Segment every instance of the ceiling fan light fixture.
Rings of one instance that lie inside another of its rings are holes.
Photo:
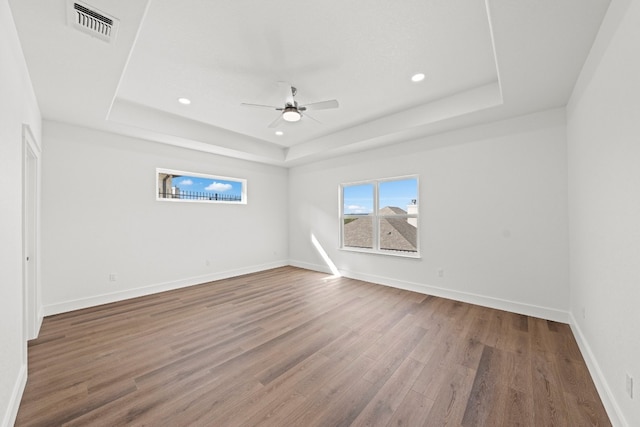
[[[282,117],[285,121],[290,122],[296,122],[300,120],[301,119],[301,115],[299,111],[294,107],[289,106],[285,108],[282,114]]]

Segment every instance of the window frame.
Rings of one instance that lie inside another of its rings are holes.
[[[390,215],[380,214],[380,183],[416,179],[416,205],[419,206],[420,195],[420,182],[418,174],[393,177],[373,179],[344,183],[339,184],[338,194],[339,210],[339,249],[350,252],[368,253],[373,254],[420,259],[421,257],[420,244],[420,219],[419,210],[414,214],[407,213]],[[380,221],[386,218],[392,218],[396,219],[401,218],[415,218],[416,222],[416,251],[414,252],[381,248],[380,229]],[[344,209],[344,191],[345,187],[362,185],[373,184],[373,203],[372,212],[366,215],[358,214],[345,214]],[[373,227],[372,234],[372,248],[346,246],[344,241],[345,235],[344,229],[345,219],[351,218],[355,219],[364,217],[371,218]]]
[[[247,194],[247,179],[231,177],[226,176],[184,171],[164,168],[155,168],[155,196],[157,201],[180,203],[205,203],[224,204],[245,205],[248,203]],[[242,187],[240,197],[241,201],[227,200],[197,199],[186,199],[166,197],[160,197],[159,178],[159,174],[164,174],[217,180],[230,181],[240,183]]]

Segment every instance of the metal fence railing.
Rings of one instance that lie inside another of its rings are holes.
[[[182,191],[174,193],[172,192],[165,192],[159,191],[158,194],[159,198],[170,199],[196,200],[211,201],[222,201],[241,202],[241,195],[227,194],[229,195],[217,193],[204,192]]]

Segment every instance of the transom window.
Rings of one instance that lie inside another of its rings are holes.
[[[156,168],[157,184],[156,199],[164,201],[191,202],[223,203],[247,204],[247,181],[243,179],[165,169]]]
[[[341,210],[340,217],[341,249],[413,257],[419,257],[418,208],[418,176],[409,176],[405,177],[382,179],[340,185]]]

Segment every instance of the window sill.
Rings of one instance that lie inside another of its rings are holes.
[[[402,258],[417,259],[422,259],[422,258],[419,252],[415,253],[408,253],[400,251],[381,251],[370,249],[362,248],[342,247],[337,248],[342,251],[349,252],[362,253],[376,255],[389,256]]]
[[[156,197],[156,201],[164,202],[177,203],[197,203],[220,204],[228,204],[243,205],[247,205],[247,200],[241,201],[230,201],[210,199],[188,199],[172,198]]]

